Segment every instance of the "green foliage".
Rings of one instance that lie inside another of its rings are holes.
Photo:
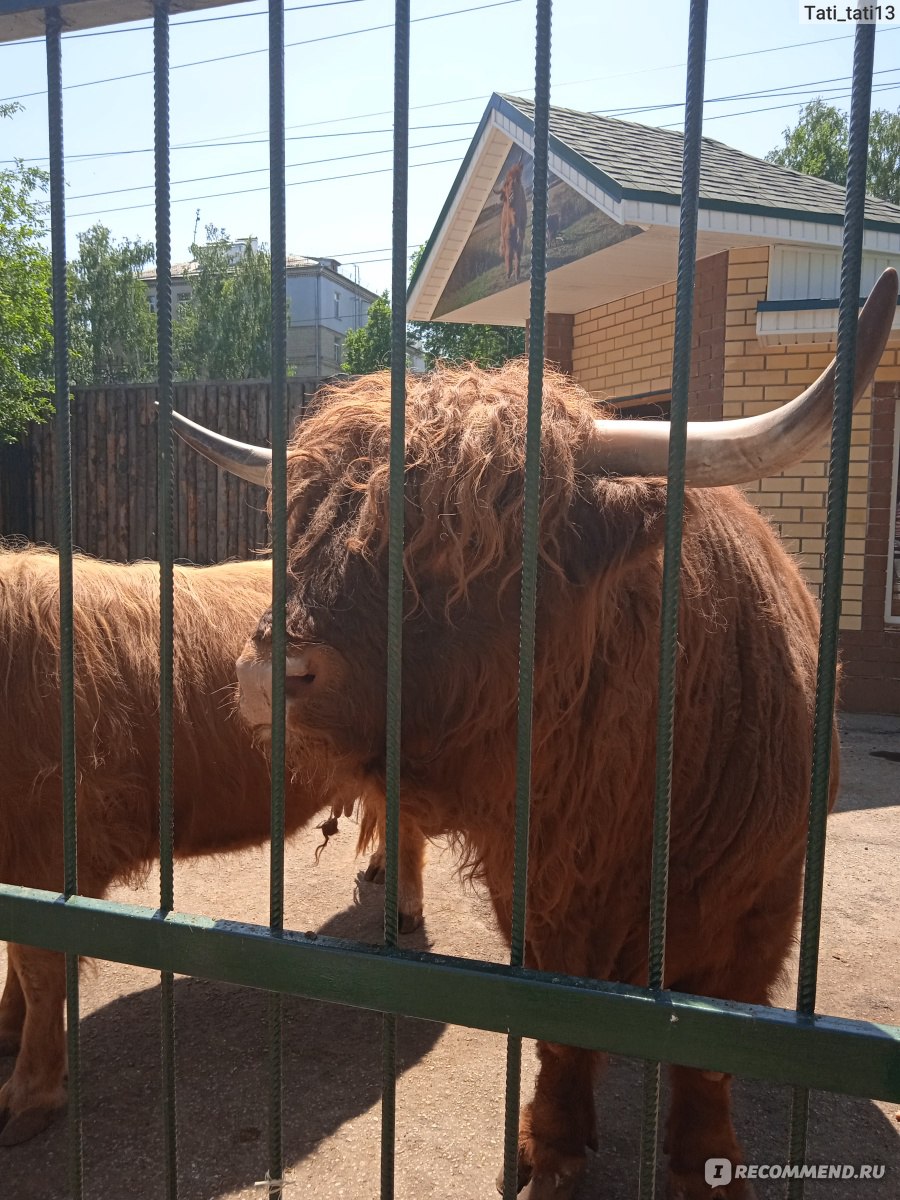
[[[867,169],[867,187],[870,194],[900,205],[900,108],[894,113],[884,110],[876,110],[871,113],[868,162]]]
[[[271,336],[272,318],[270,278],[271,260],[267,250],[254,248],[253,240],[248,238],[243,252],[237,257],[231,248],[232,243],[223,230],[207,226],[207,245],[192,245],[191,252],[197,267],[191,278],[191,297],[177,310],[174,328],[176,370],[182,379],[243,379],[268,377],[271,372]]]
[[[53,412],[50,398],[52,367],[52,317],[50,301],[50,258],[43,244],[46,225],[46,204],[40,197],[49,184],[46,172],[16,161],[13,167],[0,170],[0,441],[14,442],[32,420],[45,420]],[[12,115],[17,109],[17,105],[0,105],[0,118]]]
[[[784,131],[784,145],[766,155],[767,161],[844,185],[846,181],[848,157],[849,125],[847,115],[819,97],[803,107],[797,125]],[[867,175],[867,193],[900,205],[900,109],[895,113],[885,110],[876,110],[871,115]]]
[[[444,322],[412,322],[413,337],[419,341],[425,351],[428,366],[432,367],[439,361],[453,364],[472,363],[485,368],[500,366],[511,358],[525,354],[525,330],[521,328]]]
[[[125,239],[115,242],[106,226],[98,224],[78,236],[79,256],[69,264],[69,306],[70,376],[74,385],[83,386],[141,382],[153,378],[156,370],[156,322],[150,307],[147,286],[139,277],[140,271],[153,259],[154,249],[151,243]]]
[[[355,375],[367,374],[389,368],[391,360],[391,307],[387,290],[373,301],[369,308],[366,326],[347,332],[343,344],[345,356],[342,368],[345,372]]]
[[[525,334],[522,328],[441,322],[411,322],[407,328],[407,358],[413,345],[421,346],[425,353],[426,363],[430,369],[440,362],[454,364],[473,363],[482,367],[494,367],[525,352]],[[391,308],[388,292],[384,291],[369,307],[367,324],[363,328],[348,332],[344,340],[345,359],[341,369],[350,374],[367,374],[390,367],[391,327]],[[425,247],[419,247],[411,257],[411,273],[415,272]]]
[[[438,361],[458,365],[469,362],[485,368],[500,366],[511,358],[525,353],[525,332],[523,328],[446,322],[413,322],[410,327],[414,339],[420,343],[425,352],[427,365],[431,369]],[[410,273],[414,275],[424,252],[424,246],[420,246],[411,256]]]

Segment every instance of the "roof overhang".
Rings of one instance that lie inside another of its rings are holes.
[[[547,311],[572,314],[672,280],[676,275],[680,212],[678,196],[623,189],[564,143],[550,135],[549,170],[616,224],[641,230],[634,236],[547,272]],[[494,95],[485,112],[411,282],[408,298],[408,318],[430,321],[513,145],[533,154],[532,122],[504,99]],[[843,223],[833,216],[764,208],[735,201],[701,201],[698,217],[697,254],[698,259],[737,247],[778,242],[840,249]],[[529,312],[529,283],[524,281],[443,314],[439,320],[524,326]],[[863,249],[900,255],[900,226],[891,227],[879,222],[865,223]]]
[[[154,14],[153,0],[62,0],[60,7],[64,32],[143,20],[152,19]],[[0,43],[8,41],[44,36],[46,5],[37,4],[32,0],[0,0]],[[187,12],[238,3],[244,0],[170,0],[170,17]]]

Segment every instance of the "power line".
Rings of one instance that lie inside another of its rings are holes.
[[[134,22],[119,28],[64,33],[63,38],[66,42],[79,39],[121,35],[138,32],[145,33],[152,31],[152,25],[139,22]],[[201,18],[177,19],[177,14],[173,14],[171,28],[252,18],[261,18],[267,15],[266,10],[255,12],[234,12]],[[365,2],[365,0],[319,0],[319,2],[285,7],[285,13],[335,7]],[[43,39],[37,36],[2,43],[0,49],[10,46],[33,45]]]
[[[382,149],[351,154],[342,154],[321,159],[287,164],[285,169],[293,169],[326,163],[393,153],[393,146]],[[222,179],[255,174],[269,173],[269,165],[260,168],[246,169],[172,181],[172,186],[176,186],[216,179]],[[156,184],[151,183],[67,196],[70,201],[120,194],[127,192],[153,190]],[[409,146],[410,150],[468,142],[468,137],[438,140]]]
[[[796,95],[800,97],[825,84],[849,81],[850,75],[722,96],[705,98],[704,104],[722,103],[759,97],[774,98]],[[268,145],[268,137],[248,137],[229,140],[177,143],[171,147],[172,151],[227,148],[239,146]],[[389,126],[371,129],[289,135],[285,140],[289,142],[390,134],[394,131]],[[684,101],[679,101],[634,107],[592,110],[593,114],[617,118],[681,107]],[[147,147],[67,155],[67,162],[82,162],[91,160],[153,153],[152,147]],[[470,128],[478,123],[474,120],[466,121],[444,122],[410,126],[411,131],[457,128]],[[45,155],[20,160],[26,162],[47,162]],[[883,68],[874,75],[898,72],[899,68]],[[828,91],[840,91],[841,96],[848,93],[830,87]],[[765,108],[747,111],[772,111]],[[297,125],[289,128],[303,128],[307,126]],[[9,163],[16,159],[0,160]],[[314,162],[330,161],[325,159]]]
[[[359,29],[332,33],[285,43],[285,49],[320,43],[394,28],[394,21]],[[490,0],[490,2],[464,8],[413,18],[410,23],[418,23],[522,3],[524,0]],[[210,58],[172,65],[170,71],[223,62],[268,53],[268,47],[255,49],[214,56]],[[147,70],[65,85],[64,91],[152,76],[153,70]],[[0,103],[46,95],[46,88],[35,91],[2,98]]]
[[[337,180],[352,179],[373,175],[391,173],[394,167],[376,169],[305,180],[288,182],[285,187],[294,187]],[[244,188],[218,193],[172,199],[171,204],[193,203],[199,200],[213,199],[268,191],[268,185],[258,187]],[[154,200],[149,202],[82,213],[66,214],[71,218],[80,218],[132,211],[154,207]],[[419,168],[458,162],[456,156],[446,159],[410,164],[409,170]]]
[[[239,135],[216,135],[204,141],[176,144],[171,147],[172,151],[188,149],[211,149],[241,145],[268,144],[267,130],[258,130]],[[734,59],[761,55],[849,39],[855,35],[848,34],[796,43],[792,43],[707,58],[708,63],[727,61]],[[554,89],[586,83],[629,77],[684,67],[684,62],[662,66],[644,68],[615,74],[554,83]],[[352,114],[343,117],[329,118],[288,126],[289,129],[308,129],[325,125],[392,115],[394,110],[379,110],[371,112]],[[140,149],[128,149],[67,155],[67,161],[85,161],[91,159],[137,154],[152,153],[152,148]],[[484,100],[484,93],[410,106],[410,111],[414,111]],[[286,140],[301,140],[301,138],[355,136],[371,133],[392,132],[379,129],[302,135]],[[602,115],[613,115],[617,112],[634,114],[643,111],[651,111],[654,106],[638,108],[604,111]],[[411,127],[416,129],[437,128],[446,128],[452,125],[475,125],[475,121]],[[529,86],[518,88],[501,89],[511,94],[524,93],[534,90]],[[21,158],[23,162],[48,162],[46,155]],[[900,32],[900,25],[890,28],[881,28],[876,31],[877,35]],[[258,136],[259,142],[249,140]],[[657,107],[676,107],[672,104]],[[7,159],[1,161],[12,162],[17,160]]]
[[[392,167],[348,173],[306,180],[287,182],[286,187],[293,187],[387,173],[392,171]],[[215,199],[268,191],[268,186],[244,188],[223,192],[173,199],[171,203],[192,203],[200,200]],[[153,207],[153,202],[81,213],[69,214],[73,218],[82,218],[131,211]],[[726,119],[755,113],[795,107],[794,103],[745,110],[737,113],[716,114],[704,120]],[[410,169],[459,162],[456,157],[436,160],[411,165]],[[900,88],[900,83],[875,85],[873,92],[889,91]],[[660,126],[660,128],[677,128],[678,122]],[[840,94],[849,97],[849,90]]]
[[[704,116],[704,123],[713,120],[725,119],[760,113],[792,108],[796,108],[796,103],[785,104],[754,108],[738,112],[722,113],[714,114],[708,117]],[[900,88],[900,83],[883,83],[872,87],[872,93],[877,94]],[[830,96],[831,100],[849,97],[851,93],[849,89]],[[658,127],[664,129],[679,128],[683,122],[671,122]]]
[[[836,77],[761,89],[749,92],[704,98],[704,104],[720,103],[757,98],[776,98],[795,94],[802,95],[827,84],[850,82],[851,75]],[[680,100],[672,103],[662,103],[632,108],[625,107],[611,110],[590,110],[593,114],[614,117],[630,114],[664,110],[676,107],[683,107],[684,101]],[[900,67],[881,69],[872,73],[878,75],[897,72]],[[828,88],[832,91],[840,89]]]
[[[268,137],[256,139],[241,139],[229,141],[181,143],[172,146],[171,150],[187,150],[227,148],[237,146],[268,145]],[[391,127],[364,130],[342,131],[338,133],[329,133],[294,135],[285,138],[287,142],[376,135],[394,133]],[[97,159],[153,153],[153,147],[67,155],[67,163],[75,161],[80,162]],[[478,123],[473,120],[409,126],[411,131],[472,127]],[[46,156],[20,160],[24,162],[43,162],[48,161]],[[1,162],[16,162],[14,158],[0,161]]]
[[[710,98],[704,104],[722,103],[757,97],[776,98],[780,96],[801,96],[811,89],[830,80],[816,80],[806,84],[791,85],[787,90],[779,91],[775,87],[758,91]],[[349,154],[343,154],[288,164],[288,169],[390,153],[392,147]],[[261,167],[188,178],[173,181],[173,186],[218,179],[265,173],[269,167]],[[71,195],[70,199],[77,200],[153,189],[152,183]],[[598,115],[619,117],[681,106],[681,102],[640,107],[633,109],[595,110]],[[445,139],[412,145],[410,149],[429,148],[433,146],[455,144],[469,139],[462,137]],[[473,122],[455,122],[451,123],[411,127],[418,129],[433,129],[449,127],[470,126]],[[355,136],[393,132],[388,129],[361,131],[348,131],[336,136]],[[300,135],[296,140],[327,137],[331,135]],[[900,85],[896,84],[882,85],[873,88],[876,92]],[[835,98],[847,95],[846,89],[827,89],[838,93]],[[900,68],[887,68],[875,74],[894,73]],[[749,113],[772,110],[765,107],[745,111]],[[719,116],[746,115],[746,113],[730,113]],[[846,77],[834,77],[839,80],[850,79]],[[785,105],[772,108],[789,107],[794,105]]]

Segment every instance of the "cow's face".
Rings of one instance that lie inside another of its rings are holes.
[[[486,762],[513,763],[517,703],[526,369],[524,362],[499,372],[436,372],[409,384],[406,439],[402,729],[402,767],[406,783],[445,790]],[[326,771],[341,792],[383,779],[386,724],[390,390],[387,376],[368,377],[351,385],[301,424],[289,453],[286,716],[291,767]],[[558,377],[546,382],[536,689],[547,712],[565,711],[587,687],[595,629],[594,593],[621,557],[640,557],[635,542],[656,544],[666,492],[660,484],[597,484],[577,470],[578,444],[597,411],[589,398]],[[238,663],[243,715],[255,727],[270,723],[271,621],[265,616]]]

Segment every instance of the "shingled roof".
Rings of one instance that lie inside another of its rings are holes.
[[[617,199],[643,199],[676,204],[681,190],[683,135],[679,132],[553,106],[550,111],[550,132],[554,150]],[[705,136],[701,155],[700,207],[838,222],[843,221],[845,190],[839,185],[759,159]],[[866,225],[896,229],[900,222],[900,206],[870,197],[866,204]],[[494,97],[506,115],[531,132],[535,105],[529,100],[508,95]]]

